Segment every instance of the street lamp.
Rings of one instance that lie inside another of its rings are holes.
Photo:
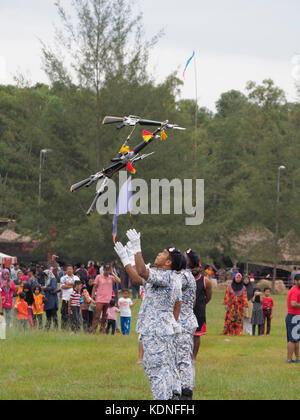
[[[279,213],[280,193],[280,182],[281,170],[285,170],[286,168],[285,166],[281,166],[278,168],[277,189],[277,194],[276,215],[276,219],[275,240],[275,260],[273,276],[273,282],[272,287],[274,293],[275,286],[275,283],[277,275],[278,251],[279,231]]]
[[[278,193],[277,200],[278,204],[280,202],[280,198],[279,193],[280,195],[280,178],[281,170],[285,170],[287,168],[284,166],[280,166],[278,169]]]
[[[38,225],[37,232],[40,233],[40,215],[41,197],[42,179],[42,168],[43,158],[46,154],[48,152],[52,152],[52,150],[50,149],[43,149],[41,150],[40,151],[40,165],[39,178],[39,182],[38,201]]]

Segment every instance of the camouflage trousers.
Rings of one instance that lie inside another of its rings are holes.
[[[177,392],[180,396],[181,392],[181,387],[179,375],[176,365],[176,357],[175,336],[151,336],[145,335],[141,337],[144,350],[143,364],[144,370],[150,382],[150,385],[154,400],[168,400],[172,399],[173,393]]]
[[[194,334],[183,333],[175,335],[176,355],[176,360],[177,368],[179,372],[181,384],[181,389],[186,389],[193,390],[194,386],[195,378],[195,371],[193,358],[194,338]]]

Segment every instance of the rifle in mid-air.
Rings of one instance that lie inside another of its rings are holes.
[[[155,153],[154,152],[146,154],[140,155],[141,151],[157,138],[165,141],[167,137],[165,130],[169,129],[182,130],[186,129],[174,124],[169,124],[169,121],[159,122],[158,121],[146,120],[136,116],[123,117],[116,117],[106,116],[103,121],[103,125],[114,124],[119,124],[117,129],[121,129],[124,127],[134,127],[122,146],[116,157],[111,159],[112,165],[93,175],[88,178],[77,183],[71,186],[71,192],[74,192],[83,187],[89,187],[94,183],[104,178],[104,180],[93,201],[87,213],[88,216],[91,215],[95,208],[98,200],[104,192],[109,180],[116,173],[125,168],[132,174],[136,173],[133,163],[143,160]],[[132,149],[129,147],[129,142],[135,129],[138,124],[142,126],[150,126],[157,127],[153,133],[143,131],[143,141]]]

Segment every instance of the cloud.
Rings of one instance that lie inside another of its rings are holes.
[[[242,0],[189,0],[179,3],[172,0],[138,0],[138,9],[143,12],[147,38],[151,37],[161,29],[165,28],[165,35],[151,53],[150,67],[159,82],[169,74],[178,68],[180,78],[185,64],[195,48],[197,56],[197,72],[199,104],[213,109],[222,92],[232,89],[244,90],[247,80],[253,80],[259,82],[266,78],[271,78],[286,92],[292,101],[295,95],[294,76],[298,77],[298,67],[291,62],[293,54],[299,50],[300,28],[299,22],[300,4],[299,0],[253,0],[246,2]],[[0,67],[1,77],[6,79],[6,83],[13,83],[13,77],[17,71],[27,74],[32,81],[48,82],[41,68],[41,48],[38,37],[47,43],[52,42],[54,36],[53,23],[59,21],[53,0],[0,0],[0,39],[5,40],[2,44],[0,54],[3,58]],[[195,98],[195,88],[194,65],[188,68],[185,84],[182,89],[182,97]],[[63,0],[63,4],[69,5],[70,0]]]

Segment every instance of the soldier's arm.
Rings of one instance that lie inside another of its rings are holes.
[[[142,277],[138,274],[137,270],[130,264],[129,264],[127,265],[126,265],[125,269],[127,273],[130,278],[134,283],[139,285],[143,285],[143,281]]]
[[[144,279],[147,280],[149,276],[149,271],[146,266],[141,252],[139,252],[135,254],[135,258],[136,270],[139,276],[140,276]]]
[[[173,312],[175,320],[178,321],[182,305],[182,301],[176,301],[176,303],[175,303]]]

